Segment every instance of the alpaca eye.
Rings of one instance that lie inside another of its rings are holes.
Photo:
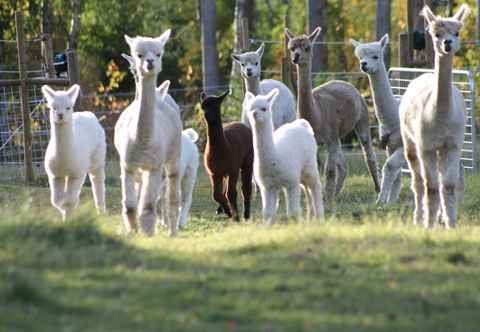
[[[308,52],[310,51],[310,46],[306,46],[308,47],[305,47],[305,51]]]
[[[435,36],[436,38],[440,38],[440,34],[438,33],[436,33]]]
[[[380,58],[378,56],[374,56],[372,57],[374,60],[378,60]]]
[[[143,55],[141,54],[137,54],[138,58],[142,58]]]
[[[459,32],[457,32],[453,35],[457,37],[459,36]]]
[[[69,110],[67,111],[71,110],[71,107],[67,107],[66,110]]]
[[[264,107],[262,108],[261,109],[262,112],[266,112],[266,108]]]
[[[258,66],[258,62],[257,63],[256,61],[255,66]]]
[[[246,66],[242,63],[240,64],[241,66],[242,67]]]
[[[159,53],[155,55],[158,57],[160,57],[162,55]]]

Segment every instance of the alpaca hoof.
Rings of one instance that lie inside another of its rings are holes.
[[[141,229],[143,234],[150,237],[155,235],[156,233],[156,220],[155,216],[152,212],[151,214],[147,214],[140,217],[140,221]]]
[[[169,238],[170,237],[174,237],[176,236],[178,232],[177,229],[170,229],[168,233]]]
[[[376,204],[379,205],[386,205],[388,203],[386,198],[379,196],[376,201]]]
[[[220,206],[219,206],[216,211],[216,214],[219,215],[224,213],[224,211],[222,207]]]

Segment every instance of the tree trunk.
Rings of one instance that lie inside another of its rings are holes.
[[[216,93],[219,88],[219,63],[216,39],[216,15],[215,0],[199,0],[199,6],[201,30],[202,56],[203,84],[204,91],[208,94]]]
[[[391,0],[376,0],[376,37],[379,41],[387,32],[390,36],[391,28]],[[387,70],[390,65],[390,46],[388,46],[384,55],[385,59],[384,59]]]
[[[313,32],[318,25],[323,29],[320,35],[317,39],[317,42],[325,42],[327,34],[327,0],[306,0],[308,22],[307,23],[309,33]],[[314,44],[313,48],[312,63],[312,72],[326,71],[328,68],[328,46],[325,44]]]
[[[68,41],[68,48],[72,50],[76,50],[77,48],[78,41],[78,37],[80,30],[80,17],[82,1],[80,0],[72,0],[72,16],[71,27],[69,32]]]
[[[480,38],[480,0],[477,0],[477,5],[476,22],[476,41],[477,45],[478,45]]]
[[[55,77],[55,72],[53,59],[52,28],[52,24],[53,16],[51,8],[50,0],[43,0],[42,7],[42,57],[44,62],[44,66],[47,74],[47,77],[51,78]]]
[[[248,41],[249,33],[253,30],[254,24],[254,16],[255,4],[254,0],[236,0],[234,20],[234,53],[236,54],[241,53],[246,51],[248,46]],[[231,75],[233,79],[239,75],[239,64],[232,60],[232,68]]]

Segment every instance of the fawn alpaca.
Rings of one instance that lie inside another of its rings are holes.
[[[219,205],[216,213],[225,213],[238,222],[239,219],[236,197],[237,199],[236,185],[239,175],[241,176],[243,200],[244,202],[244,218],[249,220],[250,214],[250,203],[252,187],[253,159],[253,150],[252,133],[250,129],[242,123],[236,122],[222,126],[221,111],[221,104],[228,93],[228,91],[219,96],[207,96],[202,91],[201,98],[201,106],[204,112],[204,116],[207,127],[207,142],[204,155],[204,164],[210,178],[213,192],[213,198]],[[224,187],[225,182],[228,185]]]
[[[462,181],[461,150],[463,145],[465,121],[465,102],[461,93],[453,84],[453,57],[460,47],[459,32],[470,11],[468,5],[462,5],[457,13],[451,18],[443,18],[435,15],[428,6],[424,7],[422,14],[425,18],[434,44],[435,60],[434,74],[425,74],[412,81],[405,92],[400,105],[400,121],[402,138],[406,157],[412,176],[412,190],[415,198],[414,223],[423,222],[424,227],[434,227],[440,214],[446,227],[455,227],[457,222],[457,192]]]
[[[307,198],[307,203],[313,211],[313,217],[323,219],[324,213],[322,190],[317,164],[317,146],[311,126],[306,120],[300,119],[283,125],[274,132],[272,117],[272,106],[278,94],[278,89],[273,89],[270,93],[264,96],[255,96],[248,91],[246,95],[248,116],[253,129],[254,153],[254,174],[255,180],[259,185],[262,198],[263,220],[269,224],[274,224],[277,206],[277,196],[279,189],[286,189],[287,215],[297,218],[301,215],[300,203],[301,187],[303,184]]]
[[[46,85],[42,86],[42,91],[50,111],[51,137],[45,154],[45,168],[48,176],[51,193],[51,204],[60,211],[64,221],[70,215],[78,203],[80,193],[87,173],[90,179],[96,208],[100,212],[105,212],[105,161],[106,149],[105,132],[94,114],[90,112],[72,112],[81,87],[75,84],[67,91],[55,91]]]

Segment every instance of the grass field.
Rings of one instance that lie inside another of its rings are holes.
[[[215,216],[208,181],[202,170],[196,189],[189,226],[177,238],[169,239],[164,231],[154,238],[121,235],[120,191],[118,177],[108,178],[109,216],[97,217],[92,211],[90,188],[84,188],[81,207],[74,220],[63,224],[48,202],[48,188],[41,186],[22,187],[5,181],[0,188],[0,331],[310,331],[478,331],[480,319],[480,175],[469,176],[466,195],[461,207],[459,229],[448,231],[438,229],[427,231],[410,225],[412,210],[407,178],[400,203],[387,209],[376,206],[372,183],[362,167],[351,167],[345,188],[335,205],[326,207],[327,219],[323,224],[296,224],[283,220],[273,228],[266,228],[256,219],[247,223],[234,224],[222,217]],[[254,204],[255,217],[259,216],[259,197]]]

